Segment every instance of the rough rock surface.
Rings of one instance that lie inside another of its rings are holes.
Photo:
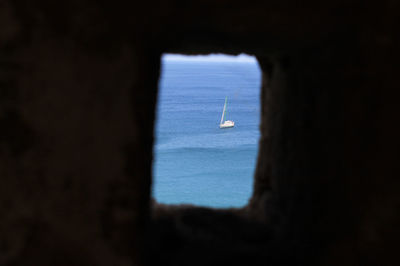
[[[317,0],[243,1],[232,0],[148,1],[140,4],[134,1],[46,0],[0,0],[0,265],[361,265],[398,265],[400,200],[399,127],[399,20],[400,3],[396,1]],[[153,204],[150,199],[154,112],[161,55],[164,51],[194,54],[215,52],[236,54],[242,52],[256,55],[263,71],[261,140],[253,196],[245,209],[217,210],[187,206],[168,206]]]

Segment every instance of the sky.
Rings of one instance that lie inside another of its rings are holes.
[[[222,54],[198,55],[190,55],[192,56],[177,54],[164,54],[163,56],[163,60],[170,61],[202,61],[223,62],[251,62],[255,64],[256,60],[254,56],[250,56],[246,54],[241,54],[237,56],[228,55]]]

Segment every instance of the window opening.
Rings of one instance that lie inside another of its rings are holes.
[[[153,167],[153,197],[157,202],[167,204],[191,204],[212,207],[241,207],[246,205],[251,195],[258,147],[260,112],[260,86],[261,72],[255,58],[247,55],[231,56],[216,54],[205,56],[188,56],[173,54],[164,54],[162,60],[162,71],[159,84]]]

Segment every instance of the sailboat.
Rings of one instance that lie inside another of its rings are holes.
[[[234,122],[230,120],[226,120],[227,108],[227,98],[226,96],[222,115],[221,118],[220,125],[218,126],[222,129],[225,128],[229,128],[234,127]]]

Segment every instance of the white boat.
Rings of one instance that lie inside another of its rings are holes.
[[[227,98],[226,96],[222,115],[221,118],[220,125],[218,126],[222,129],[225,128],[229,128],[234,127],[234,122],[230,120],[226,120],[227,112]]]

